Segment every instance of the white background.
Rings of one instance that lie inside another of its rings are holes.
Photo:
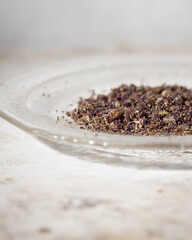
[[[47,50],[81,48],[112,48],[120,46],[130,50],[147,49],[176,49],[187,50],[192,49],[192,0],[95,0],[97,1],[89,0],[0,0],[0,50],[15,49],[28,49]]]

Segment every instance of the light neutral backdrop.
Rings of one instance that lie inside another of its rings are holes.
[[[188,51],[192,49],[192,0],[96,0],[98,1],[89,0],[0,0],[0,50],[20,49],[29,50],[27,49],[37,50],[91,48],[124,48],[130,50],[153,50],[164,49],[183,50]]]
[[[0,240],[40,240],[57,239],[78,240],[82,239],[99,240],[123,240],[127,239],[138,240],[177,240],[181,239],[191,240],[192,232],[192,209],[191,205],[192,193],[192,171],[162,170],[144,170],[120,167],[80,159],[60,153],[46,145],[2,119],[0,120]],[[55,60],[56,61],[69,56],[62,56],[62,51],[71,49],[114,48],[133,50],[154,50],[169,49],[185,51],[192,49],[192,0],[186,0],[65,0],[0,0],[0,51],[6,51],[0,54],[0,85],[9,79]],[[186,159],[182,157],[182,152],[179,156],[183,161],[190,160],[192,155],[189,150]],[[48,51],[60,49],[59,55],[55,54],[51,55]],[[33,53],[40,50],[46,50],[49,54]],[[18,54],[6,52],[13,50],[23,50]],[[34,50],[30,54],[25,50]]]

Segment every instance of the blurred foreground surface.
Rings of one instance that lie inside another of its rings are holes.
[[[191,201],[192,195],[192,171],[144,170],[139,170],[83,161],[74,157],[67,156],[55,151],[24,132],[0,118],[0,228],[0,240],[12,239],[17,240],[65,239],[69,240],[86,239],[92,240],[119,239],[130,239],[135,240],[142,239],[191,239],[192,231],[192,223],[191,219],[192,213]],[[82,55],[82,53],[76,54],[14,54],[15,55],[5,53],[0,55],[0,84],[8,79],[41,66],[55,60]]]

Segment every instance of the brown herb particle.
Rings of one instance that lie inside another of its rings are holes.
[[[87,129],[98,132],[106,132],[111,134],[146,135],[146,136],[153,135],[157,136],[162,135],[185,135],[192,134],[192,90],[182,86],[174,85],[171,86],[165,85],[155,87],[130,85],[123,84],[117,88],[111,89],[110,93],[106,95],[102,94],[98,95],[92,93],[91,97],[86,99],[80,98],[77,108],[65,113],[69,117],[78,125],[83,129]]]

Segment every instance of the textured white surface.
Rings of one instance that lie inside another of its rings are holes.
[[[18,129],[0,118],[0,240],[12,239],[16,240],[61,239],[102,239],[183,239],[191,239],[192,233],[192,207],[191,203],[192,195],[192,171],[139,170],[119,167],[85,161],[59,153],[38,141],[33,137]],[[46,58],[19,57],[17,61],[9,57],[0,58],[0,80],[8,78],[37,66],[47,61]]]

